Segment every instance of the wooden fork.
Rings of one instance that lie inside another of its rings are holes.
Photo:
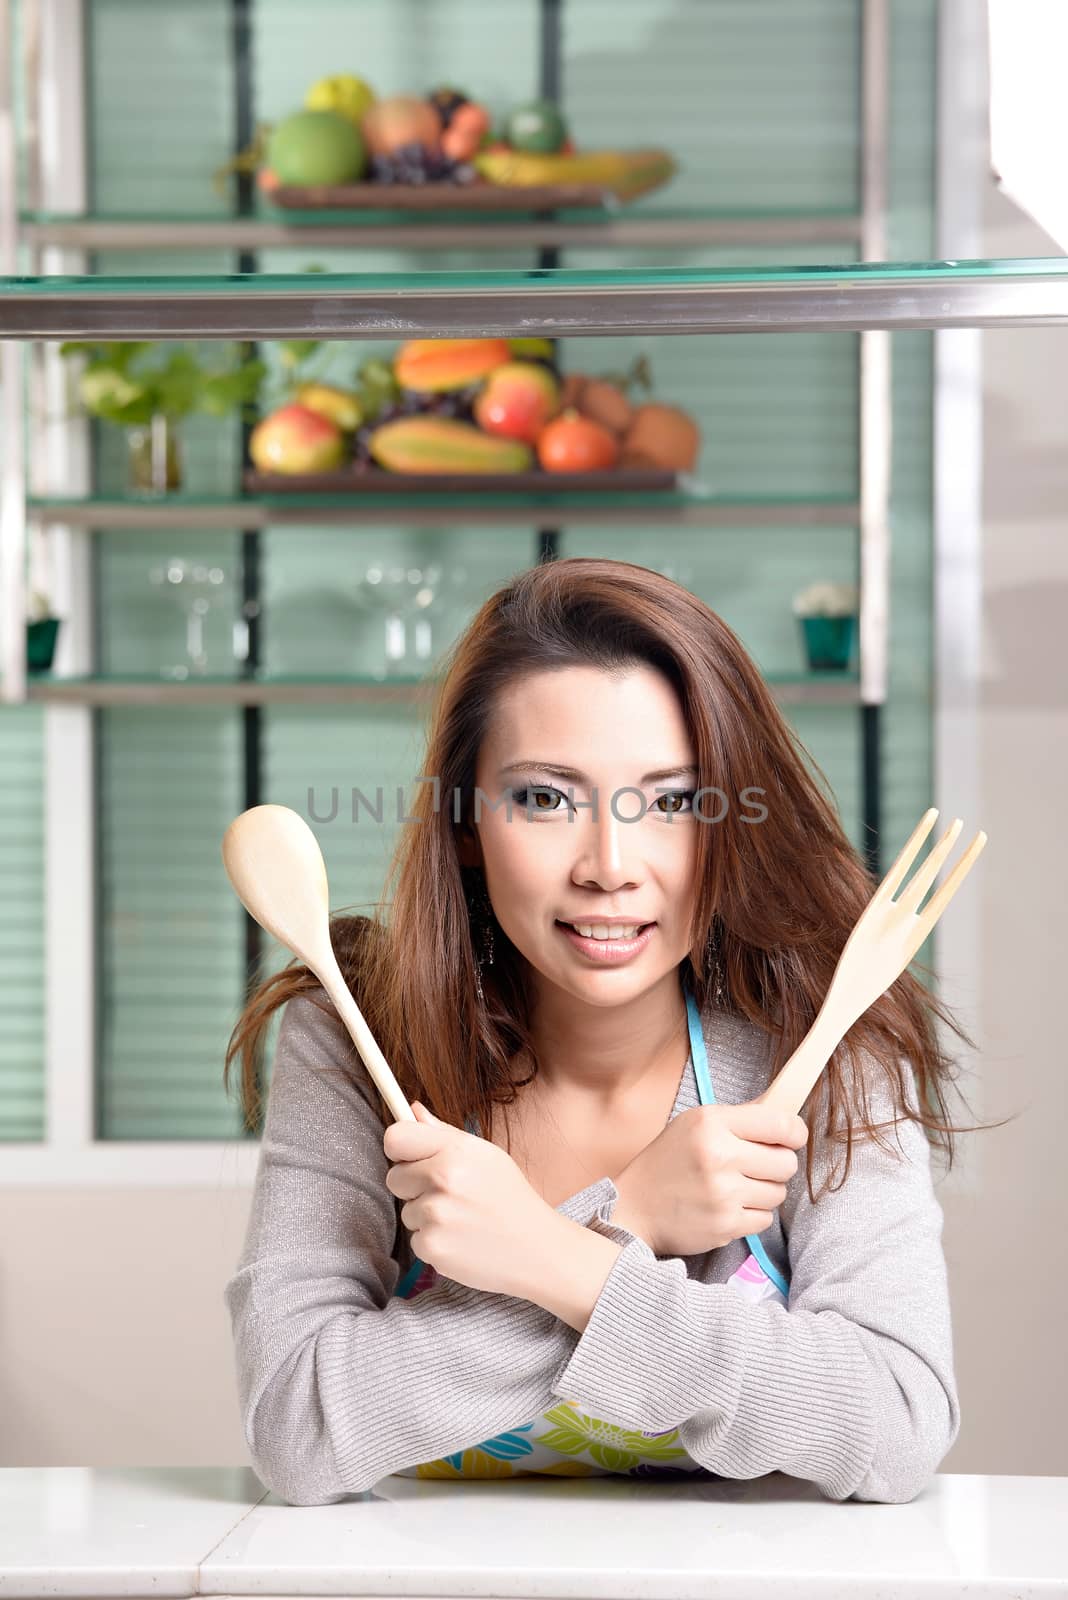
[[[856,1019],[897,980],[927,937],[985,846],[987,835],[979,830],[959,862],[921,913],[919,906],[961,831],[962,821],[957,817],[896,902],[892,897],[938,817],[938,808],[927,810],[855,925],[840,956],[823,1004],[809,1032],[758,1101],[797,1115],[838,1044]]]

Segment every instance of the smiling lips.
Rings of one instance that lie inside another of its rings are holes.
[[[614,924],[582,923],[582,927],[598,930],[593,934],[582,934],[570,923],[559,921],[556,924],[576,949],[588,957],[601,962],[612,962],[628,960],[647,945],[655,928],[656,923],[640,924]],[[607,936],[607,930],[614,927],[626,929],[627,936]],[[637,933],[631,937],[630,930],[637,928]]]

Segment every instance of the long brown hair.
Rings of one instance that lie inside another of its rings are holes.
[[[331,939],[342,972],[405,1095],[458,1128],[473,1114],[481,1131],[490,1128],[492,1105],[509,1106],[539,1069],[530,1029],[533,993],[524,960],[494,920],[494,960],[483,971],[484,1002],[479,999],[467,869],[458,858],[458,829],[472,825],[477,757],[499,694],[515,680],[537,671],[589,665],[617,675],[644,665],[660,670],[675,688],[695,751],[701,786],[716,786],[730,802],[716,828],[698,827],[697,884],[691,947],[681,973],[702,1013],[712,1004],[708,940],[717,941],[725,992],[720,1003],[773,1037],[771,1080],[812,1026],[849,933],[871,897],[876,883],[841,828],[826,779],[781,713],[760,672],[735,634],[701,599],[654,570],[613,560],[568,558],[527,569],[487,600],[444,660],[420,774],[439,783],[421,783],[373,915],[331,917]],[[948,1124],[944,1096],[956,1062],[938,1044],[936,1015],[972,1048],[974,1041],[909,969],[853,1024],[818,1080],[822,1129],[811,1114],[806,1170],[811,1198],[815,1134],[846,1143],[845,1182],[854,1136],[853,1112],[868,1137],[893,1124],[870,1122],[867,1097],[876,1075],[888,1081],[898,1115],[920,1122],[953,1157],[953,1134],[976,1129]],[[293,996],[321,991],[317,977],[295,960],[255,989],[233,1031],[226,1054],[224,1084],[236,1055],[242,1058],[242,1104],[249,1129],[260,1113],[262,1052],[270,1015]],[[393,1118],[368,1076],[383,1125]],[[743,804],[767,809],[762,822],[743,816]],[[910,1106],[909,1072],[914,1075],[919,1109]],[[530,1067],[530,1076],[517,1083],[515,1063]],[[382,914],[392,884],[391,915]]]

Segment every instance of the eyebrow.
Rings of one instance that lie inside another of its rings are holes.
[[[509,764],[499,769],[498,777],[502,777],[511,771],[534,768],[573,782],[584,783],[589,781],[586,775],[579,770],[535,760],[525,761],[520,760]],[[656,770],[645,774],[641,780],[643,784],[659,779],[670,779],[689,776],[696,778],[700,774],[696,766],[689,765]]]

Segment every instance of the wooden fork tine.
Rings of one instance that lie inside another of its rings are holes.
[[[974,838],[950,875],[936,892],[929,903],[919,914],[924,924],[925,931],[924,938],[929,933],[962,883],[987,842],[987,835],[981,829]]]
[[[872,898],[889,899],[900,884],[916,856],[923,841],[931,830],[938,815],[938,808],[930,808],[923,816],[879,886]]]
[[[931,886],[957,838],[963,825],[961,818],[956,818],[915,875],[905,887],[896,903],[900,907],[911,912],[917,912],[920,903]]]

